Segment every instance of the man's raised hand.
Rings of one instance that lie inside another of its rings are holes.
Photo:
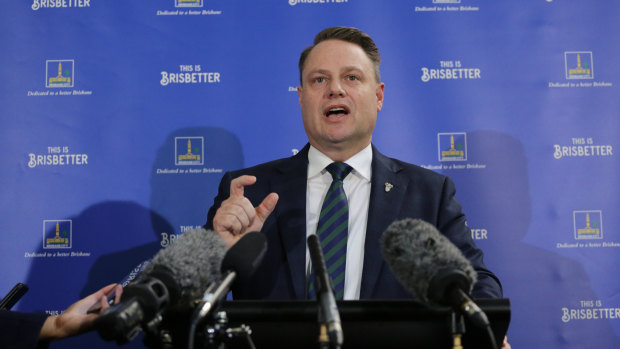
[[[247,232],[260,231],[264,223],[276,206],[278,199],[278,194],[274,193],[267,195],[261,203],[256,207],[244,196],[244,187],[254,184],[257,179],[253,176],[243,175],[232,180],[230,186],[230,195],[228,199],[224,200],[214,216],[213,225],[214,230],[224,241],[229,248]]]

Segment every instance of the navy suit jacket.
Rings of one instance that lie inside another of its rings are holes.
[[[477,271],[478,279],[471,294],[476,298],[502,298],[501,284],[495,275],[484,266],[482,251],[475,246],[460,205],[454,197],[455,189],[453,182],[447,177],[423,168],[384,156],[373,147],[371,190],[364,253],[364,260],[360,299],[404,299],[413,298],[397,280],[382,256],[379,243],[381,235],[392,222],[406,218],[421,219],[434,225],[459,248]],[[233,289],[234,299],[305,299],[306,289],[306,189],[309,145],[306,145],[299,153],[289,158],[277,160],[245,169],[226,173],[223,177],[214,204],[209,210],[206,229],[213,229],[213,218],[222,201],[228,198],[231,180],[241,175],[252,175],[258,178],[254,185],[245,187],[244,195],[256,206],[271,192],[276,192],[280,197],[274,211],[267,219],[262,229],[268,240],[268,251],[260,267],[248,282]],[[393,187],[390,191],[385,190],[386,183],[391,183]]]

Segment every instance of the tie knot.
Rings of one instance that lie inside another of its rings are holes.
[[[332,175],[333,180],[337,180],[341,181],[352,171],[352,167],[342,162],[334,162],[332,163],[326,167],[327,171]]]

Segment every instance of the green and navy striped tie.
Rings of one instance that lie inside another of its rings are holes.
[[[331,280],[336,300],[342,300],[344,295],[344,288],[346,264],[346,255],[348,231],[348,204],[346,195],[343,188],[343,180],[350,173],[352,169],[349,165],[341,162],[335,162],[327,166],[327,171],[331,174],[333,179],[322,205],[316,233],[320,240],[325,260],[327,270]],[[314,273],[312,273],[310,279],[308,298],[312,299],[316,298],[314,287]]]

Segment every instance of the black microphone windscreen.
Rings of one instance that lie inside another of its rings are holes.
[[[405,219],[391,224],[383,234],[381,240],[381,249],[384,257],[396,277],[411,294],[420,301],[429,302],[429,290],[431,282],[435,277],[444,275],[446,270],[455,270],[462,271],[468,282],[466,292],[470,292],[476,280],[476,273],[470,263],[463,255],[461,251],[432,225],[422,220]]]
[[[266,238],[264,234],[257,232],[249,232],[236,242],[226,253],[221,265],[221,273],[224,274],[230,271],[236,272],[236,282],[245,283],[251,276],[259,266],[266,252],[267,248]]]
[[[215,232],[200,228],[186,232],[178,237],[174,244],[158,252],[154,257],[151,264],[146,267],[142,274],[147,277],[163,268],[169,270],[181,289],[181,296],[186,300],[191,301],[201,297],[205,289],[212,283],[221,280],[220,266],[226,252],[225,244]]]

